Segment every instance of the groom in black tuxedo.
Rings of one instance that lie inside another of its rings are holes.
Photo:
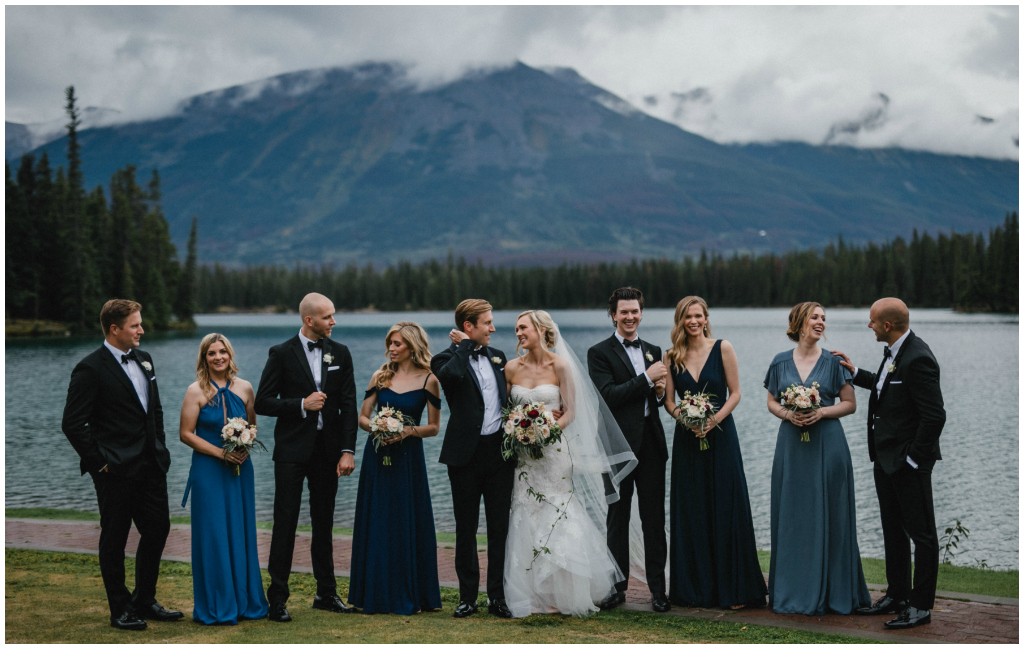
[[[874,464],[874,477],[882,523],[888,585],[886,594],[871,606],[857,609],[857,613],[867,615],[898,613],[896,618],[885,623],[887,629],[907,629],[931,622],[930,611],[934,604],[939,560],[939,549],[932,497],[931,474],[936,461],[941,459],[939,440],[945,421],[939,366],[928,345],[909,329],[909,310],[900,299],[884,298],[871,305],[869,324],[877,340],[887,344],[877,374],[853,366],[848,357],[840,352],[832,352],[842,358],[842,365],[854,373],[853,384],[870,390],[867,427],[869,455]],[[913,584],[911,580],[911,540],[915,546]]]
[[[182,612],[166,610],[154,599],[160,561],[170,527],[166,476],[171,460],[165,444],[162,410],[153,362],[150,354],[137,349],[143,332],[140,303],[115,298],[102,305],[100,320],[105,338],[104,344],[81,361],[72,372],[61,429],[79,455],[82,475],[88,472],[95,485],[101,519],[99,563],[110,610],[111,627],[123,630],[144,630],[147,626],[145,620],[172,621],[182,618]],[[141,536],[136,554],[136,588],[131,594],[125,587],[125,547],[133,521]]]
[[[290,593],[288,588],[304,480],[308,481],[310,513],[312,527],[311,556],[317,589],[312,608],[334,612],[351,612],[337,594],[334,570],[332,533],[338,479],[353,472],[357,422],[356,393],[351,355],[347,347],[330,339],[334,321],[334,304],[323,294],[310,293],[300,302],[301,330],[296,336],[270,349],[268,360],[261,377],[255,403],[256,414],[277,418],[274,434],[275,489],[274,522],[268,569],[272,580],[267,592],[271,621],[284,622],[292,621],[285,605]]]
[[[664,430],[659,417],[659,409],[664,402],[667,372],[660,348],[640,339],[636,331],[642,319],[643,295],[638,289],[627,287],[615,290],[609,300],[609,313],[617,329],[612,336],[590,348],[588,352],[588,369],[591,378],[609,407],[638,462],[637,466],[619,485],[620,500],[608,506],[607,524],[608,546],[625,578],[616,585],[616,591],[597,604],[602,609],[610,609],[624,603],[629,573],[628,531],[634,487],[637,493],[645,550],[645,567],[654,612],[668,612],[671,607],[666,595],[665,569],[667,554],[665,531],[665,472],[668,454]]]
[[[460,602],[454,613],[455,618],[468,617],[477,611],[479,572],[476,535],[479,523],[480,499],[484,499],[488,544],[487,552],[488,566],[487,589],[490,614],[509,619],[511,613],[506,604],[503,583],[505,552],[516,462],[515,458],[503,459],[501,453],[501,410],[506,404],[505,356],[501,351],[487,346],[494,331],[492,306],[484,300],[470,299],[459,303],[455,313],[456,329],[451,330],[452,345],[432,358],[431,368],[442,386],[450,412],[439,461],[448,467],[456,526],[456,570],[460,586]]]

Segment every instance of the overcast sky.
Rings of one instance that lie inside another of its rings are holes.
[[[1017,7],[428,7],[40,7],[6,6],[6,120],[34,123],[61,117],[62,88],[73,83],[83,106],[112,107],[133,118],[167,114],[187,96],[291,71],[378,59],[411,64],[413,77],[426,86],[452,80],[472,68],[522,62],[534,66],[567,66],[650,114],[720,142],[795,140],[873,146],[897,146],[951,153],[1018,159],[1019,35]]]

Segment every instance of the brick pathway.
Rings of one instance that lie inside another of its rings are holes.
[[[876,617],[829,615],[818,617],[774,613],[769,609],[722,610],[673,608],[673,614],[733,622],[839,634],[895,642],[1019,643],[1019,607],[1016,600],[960,594],[948,594],[958,599],[937,599],[932,624],[907,631],[885,631],[882,626],[887,616]],[[90,522],[17,519],[5,519],[5,547],[96,553],[100,531],[98,523]],[[165,559],[188,561],[191,553],[191,531],[188,525],[173,525],[163,554]],[[453,543],[438,543],[439,578],[443,585],[457,588]],[[295,547],[294,571],[310,572],[310,534],[299,532]],[[350,537],[335,536],[335,567],[339,576],[347,576],[351,554]],[[626,607],[635,610],[650,610],[650,596],[643,584],[631,579]],[[269,553],[271,531],[258,530],[260,562],[265,566]],[[479,556],[481,567],[481,584],[486,583],[486,552],[480,551]],[[139,536],[133,527],[127,547],[136,548]],[[879,596],[879,592],[872,592],[872,600]]]

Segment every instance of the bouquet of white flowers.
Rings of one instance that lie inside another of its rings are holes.
[[[819,391],[818,392],[819,384],[814,381],[810,387],[793,384],[782,393],[780,401],[782,406],[789,410],[800,413],[810,412],[821,407]],[[801,442],[810,442],[809,431],[806,429],[801,429]]]
[[[229,453],[241,449],[251,454],[257,444],[261,450],[267,450],[265,446],[257,437],[257,429],[255,425],[250,425],[244,418],[235,417],[228,420],[222,428],[221,438],[224,442],[222,447]],[[240,465],[229,463],[233,470],[234,475],[238,476],[240,472]]]
[[[516,403],[502,410],[503,434],[502,453],[503,459],[508,459],[514,455],[527,456],[535,460],[543,458],[543,448],[560,440],[562,432],[550,411],[540,403]]]
[[[699,450],[703,451],[708,449],[707,435],[709,418],[717,411],[711,400],[716,395],[704,392],[692,394],[687,390],[683,395],[675,416],[678,422],[688,429],[699,428],[700,432],[694,434],[700,439]]]
[[[381,463],[385,466],[392,466],[389,444],[385,442],[395,438],[400,438],[405,425],[414,425],[413,420],[397,409],[389,406],[380,408],[370,419],[370,429],[374,442],[375,450],[379,455],[381,447],[385,446],[385,453]]]

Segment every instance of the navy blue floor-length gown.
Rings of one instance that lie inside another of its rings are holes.
[[[775,612],[820,615],[830,612],[849,614],[856,608],[870,605],[870,597],[862,571],[856,532],[856,504],[852,460],[842,424],[838,419],[824,418],[809,428],[809,442],[800,442],[800,430],[788,421],[783,421],[779,429],[771,479],[771,563],[769,581],[770,601]],[[809,386],[817,381],[822,406],[834,405],[840,389],[852,378],[829,351],[822,350],[821,356],[805,381],[801,380],[790,350],[775,356],[763,384],[776,398],[792,384]]]
[[[709,449],[700,451],[698,437],[677,423],[673,446],[670,506],[670,565],[669,598],[677,605],[700,607],[764,606],[767,590],[758,561],[746,480],[735,424],[731,413],[706,435]],[[721,351],[721,340],[717,340],[697,381],[687,370],[671,369],[678,400],[686,390],[692,393],[708,392],[716,395],[712,400],[717,410],[727,401],[728,391]]]
[[[440,609],[441,605],[437,564],[437,545],[422,440],[414,436],[407,437],[400,443],[376,450],[369,435],[362,456],[353,533],[349,602],[366,613],[390,613],[410,615],[418,611]],[[418,423],[427,402],[440,408],[440,400],[424,388],[396,394],[389,388],[368,390],[367,397],[377,390],[379,407],[392,406]],[[391,465],[383,465],[384,453],[390,453]]]
[[[267,616],[268,608],[260,570],[256,535],[254,473],[251,457],[239,466],[239,476],[234,474],[233,468],[218,458],[194,451],[188,484],[182,503],[184,508],[191,491],[191,541],[194,602],[193,619],[206,624],[235,624],[241,619],[259,619]],[[247,417],[244,401],[226,387],[219,388],[217,393],[200,411],[195,434],[218,447],[222,444],[221,431],[226,418]]]

